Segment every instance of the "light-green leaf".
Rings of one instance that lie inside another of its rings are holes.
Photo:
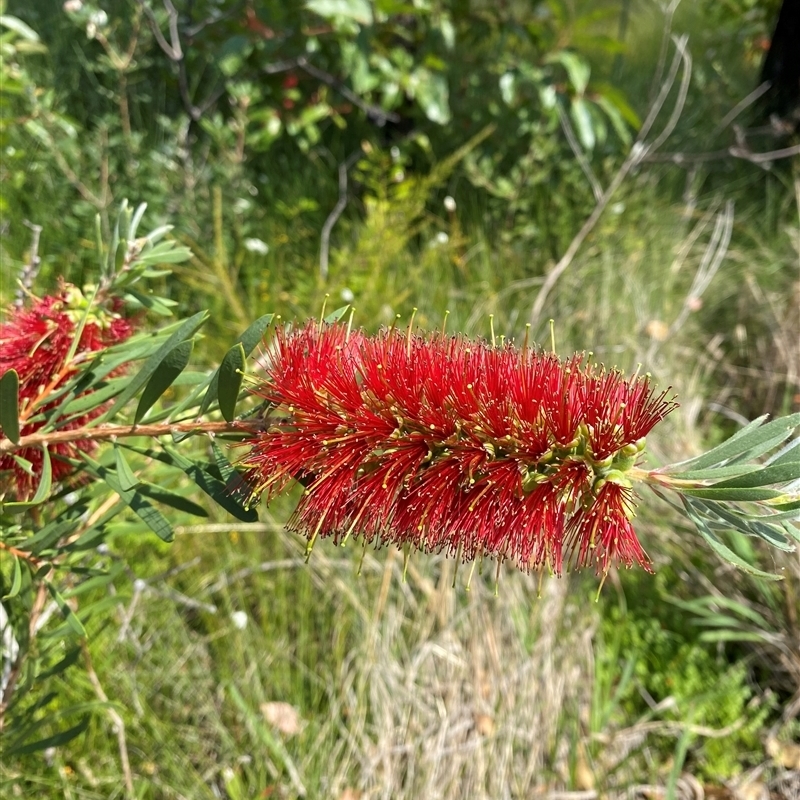
[[[163,359],[155,368],[140,398],[134,418],[134,424],[138,424],[150,409],[183,371],[188,364],[193,346],[193,340],[187,340],[180,343],[166,353]]]
[[[19,416],[19,380],[17,372],[13,369],[5,372],[0,379],[0,426],[5,437],[16,444],[20,439]]]

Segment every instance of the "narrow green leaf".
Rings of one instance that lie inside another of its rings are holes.
[[[51,489],[52,481],[52,468],[50,455],[47,447],[42,445],[42,472],[36,492],[30,501],[31,505],[38,505],[44,502],[48,497]]]
[[[698,470],[692,470],[687,472],[673,473],[681,479],[690,480],[720,480],[745,474],[756,471],[762,468],[759,464],[737,464],[720,467],[714,467]]]
[[[260,317],[245,330],[227,353],[230,353],[239,343],[243,349],[245,358],[250,355],[258,343],[262,341],[267,328],[272,322],[273,314],[267,314]],[[222,364],[210,378],[208,389],[201,404],[199,415],[203,415],[218,397],[220,376]]]
[[[171,542],[174,538],[174,532],[168,520],[155,508],[150,504],[139,490],[126,490],[122,488],[114,472],[104,467],[83,452],[82,457],[88,472],[106,483],[153,532],[166,542]]]
[[[13,745],[4,750],[5,757],[25,755],[53,747],[62,746],[75,738],[84,732],[89,727],[90,717],[87,715],[76,725],[66,730],[32,743],[24,745]]]
[[[2,599],[10,599],[14,597],[19,593],[22,583],[21,559],[16,556],[12,556],[13,560],[13,570],[11,586],[8,593]]]
[[[54,600],[59,607],[61,612],[72,631],[78,636],[84,638],[87,636],[85,629],[80,620],[68,604],[55,587],[50,581],[45,581],[47,588],[50,592]]]
[[[769,415],[765,414],[748,423],[727,440],[706,453],[683,462],[670,466],[677,471],[677,467],[689,467],[693,470],[699,470],[723,463],[730,457],[744,451],[738,449],[740,441],[757,432]],[[747,450],[747,444],[743,449]]]
[[[155,367],[140,398],[134,418],[134,424],[138,424],[149,410],[172,384],[188,364],[193,346],[193,340],[186,340],[172,348]]]
[[[192,515],[202,517],[208,517],[208,512],[201,506],[184,496],[149,483],[145,483],[140,485],[139,489],[142,494],[155,501]]]
[[[350,305],[345,305],[335,310],[329,314],[324,318],[324,322],[330,324],[337,322],[343,318],[346,313],[350,308]]]
[[[701,633],[698,637],[700,641],[709,642],[763,642],[770,639],[767,633],[763,633],[748,631],[722,630],[720,631],[709,631]]]
[[[156,296],[143,293],[131,288],[127,288],[125,298],[128,303],[134,307],[142,307],[160,316],[169,317],[173,314],[172,309],[179,304],[174,301]]]
[[[218,400],[220,411],[226,421],[231,422],[235,416],[235,408],[241,387],[245,365],[245,353],[242,343],[238,343],[227,352],[219,368]]]
[[[60,674],[77,662],[81,652],[81,647],[74,647],[68,651],[64,657],[51,668],[37,675],[37,682],[40,683],[48,678],[53,677]]]
[[[726,488],[747,488],[764,486],[789,482],[800,478],[800,461],[793,461],[764,467],[752,472],[716,483],[711,488],[719,489]]]
[[[800,436],[785,445],[779,452],[775,454],[767,461],[767,465],[775,465],[791,461],[796,461],[800,460],[800,452],[796,453],[792,451],[800,445]]]
[[[739,556],[722,542],[709,528],[698,514],[692,508],[687,501],[686,507],[690,517],[693,521],[701,535],[706,541],[714,552],[726,561],[750,574],[770,580],[782,580],[781,576],[765,572],[754,567]]]
[[[98,422],[109,422],[127,402],[138,393],[141,388],[148,382],[167,354],[171,352],[175,346],[192,336],[207,318],[207,311],[199,312],[180,324],[168,339],[147,360],[136,375],[132,377],[126,389],[121,393],[108,411],[98,419]]]
[[[10,455],[14,462],[25,472],[29,475],[33,477],[34,476],[33,465],[30,461],[16,454],[12,453]]]
[[[5,372],[0,379],[0,426],[4,436],[14,443],[18,443],[20,439],[19,416],[19,380],[17,372],[13,369]]]
[[[693,499],[692,505],[713,520],[720,520],[716,524],[720,525],[727,530],[734,529],[746,534],[758,536],[774,546],[786,551],[794,551],[793,547],[769,520],[768,516],[756,519],[746,515],[740,515],[729,509],[722,503],[709,502]]]
[[[71,534],[80,523],[81,518],[85,512],[87,507],[84,502],[79,502],[63,511],[58,518],[50,522],[35,534],[20,544],[19,548],[27,552],[37,555],[48,549],[62,538]]]
[[[215,440],[211,439],[211,444],[214,460],[222,478],[226,483],[236,476],[236,471]]]
[[[241,521],[248,522],[257,521],[258,516],[255,510],[244,507],[237,494],[241,480],[235,471],[225,483],[210,473],[211,466],[200,462],[195,462],[183,456],[172,448],[166,447],[161,451],[143,449],[130,445],[123,445],[130,449],[141,454],[178,468],[194,481],[196,485],[216,502],[222,508]]]
[[[114,450],[116,465],[116,471],[120,486],[125,490],[131,490],[137,488],[141,481],[135,476],[125,458],[122,450],[119,446],[115,446]]]
[[[781,496],[781,492],[775,489],[763,488],[718,488],[714,487],[685,489],[681,487],[675,487],[675,490],[685,495],[719,501],[736,501],[743,502],[773,499]]]

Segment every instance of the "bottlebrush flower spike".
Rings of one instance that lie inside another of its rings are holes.
[[[0,376],[13,368],[19,375],[20,434],[24,436],[34,433],[44,425],[46,416],[63,400],[52,397],[78,370],[86,355],[123,341],[133,333],[133,323],[118,313],[115,301],[111,301],[109,309],[97,304],[87,312],[89,301],[77,287],[63,282],[57,294],[34,299],[26,306],[9,308],[6,322],[0,324]],[[40,448],[23,448],[14,455],[0,456],[0,490],[12,491],[17,499],[25,500],[33,493],[41,473],[43,458]],[[72,466],[57,456],[74,457],[79,450],[88,452],[96,447],[93,442],[76,442],[51,446],[52,480],[61,480],[72,471]],[[78,417],[60,425],[59,430],[69,430],[83,427],[102,413],[106,406],[99,406]],[[83,318],[86,317],[77,345],[72,348]],[[18,459],[29,462],[32,467],[25,469]]]
[[[250,440],[244,477],[253,498],[265,492],[270,499],[297,478],[306,488],[289,526],[313,540],[328,535],[341,542],[351,536],[378,544],[395,543],[426,551],[445,551],[468,560],[485,556],[512,561],[523,570],[546,568],[559,575],[565,567],[592,565],[603,576],[613,564],[640,565],[649,571],[649,561],[631,525],[636,503],[628,473],[644,451],[646,434],[677,405],[667,391],[654,395],[647,377],[624,378],[621,373],[587,365],[579,355],[563,363],[554,355],[440,335],[426,337],[390,330],[371,337],[342,325],[310,323],[301,329],[277,334],[267,377],[251,390],[270,404],[267,429]]]

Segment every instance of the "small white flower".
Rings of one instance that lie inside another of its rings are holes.
[[[267,243],[258,238],[246,238],[244,241],[244,246],[247,251],[262,255],[266,255],[269,251],[269,247]]]
[[[440,245],[448,244],[449,239],[449,235],[443,231],[438,231],[435,237],[435,242]]]
[[[354,295],[353,291],[349,288],[346,287],[341,290],[340,295],[341,299],[345,302],[350,304],[354,299]]]
[[[238,630],[243,630],[247,627],[248,623],[248,614],[244,611],[235,611],[230,614],[233,626]]]
[[[136,593],[141,593],[147,588],[147,584],[145,580],[137,578],[133,583],[133,588]]]
[[[456,202],[452,196],[449,195],[444,198],[443,203],[446,210],[451,213],[455,211],[457,206]]]
[[[625,210],[625,206],[624,202],[618,202],[611,205],[610,210],[613,214],[617,215],[621,215]]]
[[[63,5],[63,10],[67,13],[76,13],[82,10],[83,5],[82,0],[66,0]]]
[[[393,161],[397,162],[400,157],[400,150],[398,146],[393,146],[390,150],[390,154]]]
[[[90,16],[90,22],[99,28],[107,27],[108,21],[108,16],[106,12],[101,9],[92,12]]]

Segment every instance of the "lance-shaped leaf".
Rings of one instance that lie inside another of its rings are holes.
[[[0,379],[0,426],[5,437],[17,444],[20,438],[19,417],[19,380],[17,372],[13,369],[5,372]]]
[[[149,410],[178,377],[188,364],[193,346],[193,340],[187,340],[180,343],[166,353],[163,359],[155,368],[140,398],[134,418],[134,424],[138,424]]]
[[[684,470],[696,471],[722,464],[738,457],[754,457],[781,443],[800,425],[800,412],[765,423],[766,415],[755,419],[724,442],[701,456],[672,466],[668,471],[680,474]]]
[[[117,398],[111,408],[97,421],[106,422],[111,420],[121,408],[144,387],[165,358],[177,345],[191,337],[203,323],[207,317],[207,311],[199,312],[180,324],[168,339],[149,357],[136,375],[132,377],[128,386]]]
[[[266,330],[273,318],[273,314],[266,314],[257,319],[244,331],[228,353],[229,354],[240,344],[245,357],[249,356],[264,336]],[[214,402],[218,399],[222,365],[210,377],[207,391],[202,400],[199,415],[202,416]],[[238,387],[236,393],[238,397]]]
[[[83,638],[87,635],[84,627],[80,620],[66,601],[51,582],[45,581],[47,587],[69,626],[76,635]]]
[[[781,580],[782,576],[762,571],[750,564],[739,556],[719,539],[709,527],[705,521],[685,497],[684,502],[687,513],[700,533],[715,553],[725,560],[744,571],[755,576],[771,580]]]
[[[37,489],[33,497],[28,501],[10,502],[2,504],[2,510],[8,513],[14,514],[23,512],[43,503],[49,496],[52,485],[52,467],[50,455],[46,446],[42,446],[42,472]]]
[[[238,343],[227,352],[219,368],[218,389],[218,402],[221,413],[226,421],[231,422],[235,415],[235,408],[244,375],[245,362],[246,356],[242,344]]]
[[[105,482],[146,525],[164,541],[171,542],[174,538],[174,532],[169,522],[145,497],[141,491],[123,488],[117,475],[111,470],[103,466],[84,453],[82,457],[88,472],[96,478]]]
[[[139,448],[126,443],[125,447],[133,451],[175,467],[184,472],[203,491],[215,501],[218,505],[241,521],[248,522],[253,522],[259,519],[254,509],[245,508],[236,494],[237,483],[238,477],[231,467],[232,473],[229,478],[221,480],[217,475],[213,474],[216,470],[213,466],[206,463],[193,461],[183,456],[174,449],[169,447],[164,447],[163,451]]]
[[[741,489],[788,483],[800,478],[800,461],[787,461],[787,462],[766,466],[758,470],[713,484],[713,489],[734,488]]]
[[[90,716],[87,715],[76,725],[68,729],[35,742],[23,744],[13,744],[4,749],[4,755],[7,757],[24,755],[54,747],[62,746],[75,738],[85,732],[89,725],[90,720]]]

